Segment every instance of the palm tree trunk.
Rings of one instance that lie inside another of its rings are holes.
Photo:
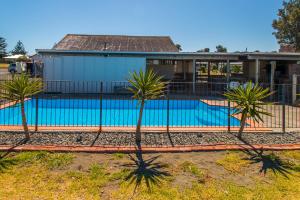
[[[141,145],[141,127],[143,111],[144,107],[144,103],[145,103],[143,99],[141,102],[141,104],[139,114],[139,116],[137,124],[135,137],[136,141],[136,144],[138,148],[137,153],[137,157],[140,164],[141,166],[144,162],[143,161]]]
[[[26,116],[25,111],[24,100],[21,100],[21,107],[22,123],[25,135],[25,139],[28,140],[30,139],[29,131],[28,128]]]
[[[136,130],[136,144],[140,143],[141,141],[141,126],[143,111],[144,107],[144,103],[145,103],[143,99],[141,102],[141,104],[139,112],[139,116],[137,125]]]
[[[242,134],[246,123],[246,114],[244,113],[242,113],[241,122],[241,124],[238,135],[238,138],[242,138]]]

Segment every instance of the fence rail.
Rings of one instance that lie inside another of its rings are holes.
[[[28,99],[25,104],[26,115],[29,125],[32,126],[37,130],[41,127],[99,127],[100,131],[103,127],[135,127],[137,121],[139,110],[139,102],[131,97],[128,88],[130,86],[128,82],[112,82],[88,81],[44,81],[44,92]],[[172,82],[167,85],[165,96],[158,99],[147,101],[144,111],[142,123],[144,127],[159,127],[168,130],[172,130],[169,128],[178,128],[183,131],[186,128],[211,128],[211,130],[232,130],[237,129],[240,125],[240,116],[232,116],[234,109],[234,104],[226,100],[223,95],[228,87],[228,83],[192,83],[188,82],[184,83],[176,83]],[[266,111],[272,114],[272,116],[263,116],[264,121],[259,123],[252,121],[247,121],[246,128],[264,128],[284,130],[294,128],[300,128],[300,108],[292,104],[292,96],[291,91],[295,86],[288,84],[275,85],[274,86],[274,94],[265,100],[273,104],[264,106]],[[0,126],[21,126],[21,117],[19,105],[12,106],[11,102],[0,100]],[[269,87],[269,84],[262,84],[263,87]],[[298,84],[295,88],[299,89]]]

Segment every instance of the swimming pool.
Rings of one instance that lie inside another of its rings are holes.
[[[41,126],[99,126],[100,122],[105,126],[135,126],[138,120],[139,108],[137,100],[121,99],[103,99],[102,102],[98,99],[53,99],[41,98],[37,102],[34,98],[25,102],[25,108],[29,126],[37,124]],[[172,126],[187,127],[224,126],[228,126],[228,108],[220,106],[211,106],[198,100],[169,100],[169,104],[167,100],[148,100],[145,105],[142,124],[145,126],[158,127],[167,125]],[[0,110],[0,125],[21,125],[21,118],[19,106],[10,106]],[[230,121],[230,126],[239,126],[241,121],[231,116]],[[102,113],[100,110],[102,106]]]

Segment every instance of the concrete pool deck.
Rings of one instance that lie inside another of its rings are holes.
[[[78,127],[72,126],[38,126],[38,131],[74,131],[95,132],[99,132],[100,128],[99,127],[91,126],[76,126]],[[206,127],[169,127],[169,132],[221,132],[228,131],[228,127],[227,126],[223,126],[213,127],[208,126]],[[123,126],[113,127],[103,126],[101,129],[102,132],[133,132],[135,131],[135,127],[121,127]],[[143,127],[142,126],[141,131],[146,132],[167,132],[167,127]],[[23,131],[23,127],[19,125],[17,126],[13,126],[7,125],[9,126],[0,126],[0,131]],[[250,132],[272,132],[272,129],[268,128],[258,127],[260,128],[251,127],[247,127],[246,126],[245,131]],[[239,131],[239,127],[232,127],[231,126],[230,131],[235,132]],[[29,130],[31,131],[35,131],[36,126],[29,126]]]

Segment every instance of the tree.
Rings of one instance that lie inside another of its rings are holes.
[[[263,105],[269,104],[262,101],[264,100],[264,99],[273,94],[273,93],[269,91],[269,88],[265,88],[265,89],[261,87],[257,84],[253,85],[251,81],[247,83],[245,87],[242,84],[238,87],[233,89],[229,89],[224,95],[228,100],[228,101],[233,102],[236,104],[233,108],[234,111],[232,115],[241,115],[241,123],[238,135],[239,138],[242,138],[242,135],[246,122],[247,119],[252,119],[257,122],[258,122],[262,121],[263,123],[262,115],[266,115],[271,116],[271,114],[266,111],[263,107]]]
[[[182,48],[180,44],[177,44],[175,45],[179,51],[182,51]]]
[[[210,52],[210,49],[208,48],[203,48],[205,49],[201,49],[196,52]]]
[[[231,71],[234,73],[238,73],[242,72],[242,66],[240,65],[235,65],[231,66]]]
[[[2,59],[5,55],[6,57],[7,52],[6,54],[6,50],[7,44],[5,38],[1,37],[0,38],[0,59]]]
[[[166,83],[162,82],[162,77],[155,74],[151,68],[144,73],[142,70],[139,73],[135,72],[132,73],[130,79],[128,80],[131,85],[132,86],[128,88],[133,94],[133,98],[138,100],[139,105],[140,105],[138,121],[136,127],[136,133],[135,138],[137,147],[140,152],[138,155],[138,161],[143,162],[141,151],[141,126],[144,107],[147,100],[156,99],[162,96],[165,88]]]
[[[300,0],[291,0],[289,1],[284,1],[283,4],[283,8],[279,9],[278,12],[278,19],[274,19],[272,26],[277,31],[273,33],[277,39],[280,44],[285,45],[290,45],[296,49],[296,51],[300,51]]]
[[[26,115],[25,110],[25,102],[26,98],[30,97],[33,95],[37,94],[42,91],[42,82],[38,79],[33,79],[35,80],[30,79],[27,75],[22,73],[21,75],[14,77],[13,81],[8,81],[1,84],[0,87],[0,97],[7,100],[14,102],[16,106],[20,104],[21,111],[22,123],[25,135],[25,139],[28,140],[30,139],[29,131],[27,123]]]
[[[216,52],[227,52],[227,48],[221,45],[217,45],[216,48]]]
[[[19,40],[14,48],[11,52],[12,55],[23,54],[21,55],[26,55],[27,53],[23,44],[20,40]]]

